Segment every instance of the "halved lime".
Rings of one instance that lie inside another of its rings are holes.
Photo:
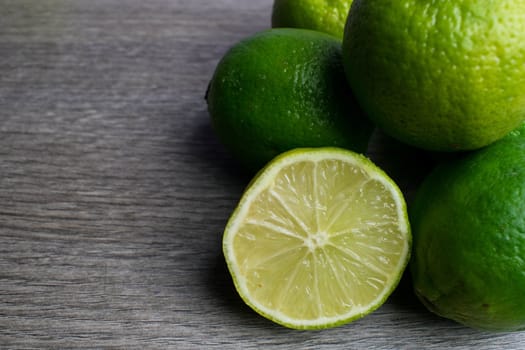
[[[269,163],[249,185],[227,224],[223,238],[223,251],[236,288],[243,300],[258,313],[279,324],[296,329],[315,329],[333,327],[360,318],[378,308],[396,287],[408,262],[411,244],[411,237],[405,202],[402,193],[393,181],[367,158],[354,152],[337,148],[294,149],[282,154]]]

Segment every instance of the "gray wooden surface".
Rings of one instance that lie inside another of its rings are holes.
[[[0,0],[0,349],[326,349],[525,349],[525,334],[492,334],[472,330],[429,314],[414,298],[407,278],[384,306],[360,321],[335,329],[311,332],[294,331],[270,323],[245,307],[235,292],[224,264],[220,246],[222,230],[249,177],[240,171],[212,134],[203,98],[208,81],[221,55],[239,39],[270,26],[271,0]],[[404,190],[410,191],[410,180]]]

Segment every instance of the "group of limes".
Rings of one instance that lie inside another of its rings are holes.
[[[476,328],[500,331],[525,330],[525,123],[525,2],[517,0],[480,1],[386,0],[274,0],[272,28],[249,37],[234,45],[217,65],[206,96],[213,127],[221,141],[242,165],[256,173],[228,222],[223,237],[223,252],[236,288],[243,300],[261,315],[288,327],[303,329],[327,328],[355,320],[377,309],[395,289],[407,265],[410,269],[415,293],[428,309],[438,314]],[[365,155],[374,127],[409,146],[426,151],[452,153],[454,157],[443,157],[421,184],[413,201],[408,204],[395,182]]]

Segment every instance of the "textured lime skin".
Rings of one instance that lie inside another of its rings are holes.
[[[494,0],[484,1],[462,0],[453,1],[409,0],[392,1],[388,0],[355,0],[348,17],[343,43],[343,53],[347,77],[360,104],[372,120],[386,132],[404,142],[426,149],[440,151],[470,150],[482,147],[499,139],[516,127],[525,117],[525,7],[525,2],[516,0]]]
[[[294,0],[275,0],[272,13],[272,27],[286,27],[310,29],[328,33],[342,39],[346,20],[352,1],[353,0],[304,0],[300,1]]]
[[[496,331],[525,330],[525,127],[521,127],[503,139],[489,146],[452,161],[448,161],[437,167],[425,181],[418,192],[410,213],[414,241],[411,269],[415,291],[425,305],[435,313],[472,327]]]
[[[278,28],[262,32],[244,40],[233,47],[218,64],[207,94],[208,108],[214,128],[222,143],[249,169],[258,170],[267,162],[284,151],[299,147],[337,146],[361,153],[365,152],[373,126],[358,106],[344,77],[340,42],[332,36],[311,30]]]

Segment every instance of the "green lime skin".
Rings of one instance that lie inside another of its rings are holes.
[[[219,63],[209,85],[207,96],[208,108],[214,130],[227,149],[250,171],[256,171],[280,153],[294,148],[330,146],[344,148],[360,153],[366,152],[368,141],[374,127],[359,107],[345,79],[342,63],[341,43],[334,37],[323,33],[305,29],[277,28],[258,33],[240,42],[229,50]]]
[[[428,309],[437,314],[474,328],[496,331],[525,331],[525,127],[522,126],[494,144],[441,164],[423,182],[410,209],[410,217],[413,230],[413,255],[410,265],[415,292]]]
[[[272,14],[272,27],[285,27],[311,29],[327,33],[335,36],[340,39],[343,39],[344,28],[349,10],[353,0],[303,0],[299,1],[295,0],[275,0],[273,5]]]
[[[518,0],[496,0],[480,1],[468,0],[446,1],[420,0],[354,0],[348,17],[343,40],[343,52],[346,75],[357,99],[370,118],[387,133],[401,141],[423,149],[448,152],[481,148],[501,138],[518,126],[525,117],[525,9],[525,2]]]

